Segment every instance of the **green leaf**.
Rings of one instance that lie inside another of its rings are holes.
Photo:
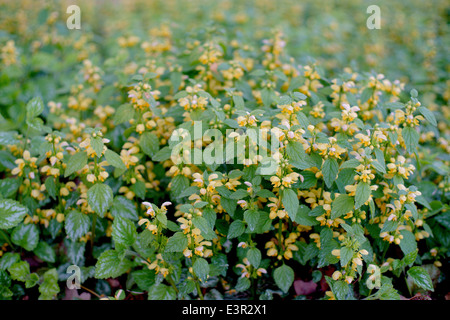
[[[151,157],[156,154],[159,150],[159,140],[157,136],[153,133],[150,132],[146,132],[141,135],[139,142],[139,144],[141,148],[144,153]]]
[[[244,101],[242,97],[238,95],[233,95],[233,101],[237,109],[243,110],[245,109],[245,105]]]
[[[359,160],[355,159],[351,159],[346,161],[340,166],[341,171],[342,169],[351,168],[355,168],[361,164]]]
[[[422,288],[426,290],[434,291],[434,290],[431,278],[427,271],[423,268],[418,266],[417,266],[410,268],[407,272],[407,273],[413,280],[415,284]]]
[[[437,122],[435,117],[433,113],[433,112],[426,108],[421,106],[421,107],[418,108],[418,111],[424,116],[426,120],[432,124],[433,126],[437,126]]]
[[[346,300],[350,291],[349,285],[344,281],[336,281],[332,286],[332,291],[335,296],[337,300]]]
[[[115,125],[119,125],[120,124],[128,121],[134,117],[135,110],[131,104],[122,104],[117,110],[114,115],[114,116],[113,120]]]
[[[40,300],[52,300],[55,296],[57,294],[61,291],[60,290],[58,283],[58,274],[56,268],[54,268],[45,272],[43,276],[43,282],[39,287],[39,291],[41,294],[39,297]]]
[[[117,244],[122,245],[126,247],[133,245],[136,240],[137,236],[136,227],[133,222],[125,218],[118,216],[114,220],[112,228],[112,237],[116,245]]]
[[[132,201],[123,196],[116,196],[113,201],[110,211],[113,217],[121,217],[126,218],[132,221],[137,221],[139,218],[136,207],[135,203]]]
[[[353,197],[350,196],[346,194],[341,194],[334,200],[332,204],[331,219],[335,219],[341,216],[346,214],[354,209],[354,202]]]
[[[125,165],[119,155],[115,152],[109,149],[107,149],[104,154],[105,156],[105,158],[109,165],[111,165],[119,169],[125,170],[127,169]]]
[[[19,281],[25,282],[27,278],[30,273],[30,267],[28,262],[24,261],[20,261],[13,264],[9,267],[8,266],[8,270],[11,276],[11,279]]]
[[[364,203],[368,201],[371,194],[370,185],[369,183],[365,182],[359,182],[357,185],[355,195],[355,209],[357,209],[361,207]]]
[[[25,281],[25,287],[28,288],[34,287],[39,281],[40,279],[38,274],[36,273],[30,273]]]
[[[407,152],[411,154],[413,154],[416,150],[418,146],[419,138],[419,133],[414,129],[416,128],[408,127],[404,127],[402,131],[402,136],[404,140]]]
[[[207,279],[210,271],[210,267],[207,261],[203,258],[197,258],[194,263],[193,266],[193,270],[195,274],[200,280],[201,282],[205,282]]]
[[[340,250],[340,262],[342,267],[345,267],[349,261],[353,258],[353,253],[354,253],[352,249],[347,247],[342,247]]]
[[[166,146],[161,149],[152,156],[152,161],[157,162],[161,162],[167,160],[171,157],[172,151],[172,150],[170,147]]]
[[[78,152],[71,156],[68,161],[67,164],[64,175],[64,177],[68,177],[69,176],[73,173],[80,170],[86,166],[88,160],[87,153],[83,151],[84,152]]]
[[[330,188],[336,179],[339,170],[339,166],[335,158],[329,158],[327,159],[326,159],[323,165],[322,170],[323,177],[327,187]]]
[[[186,235],[182,232],[176,232],[174,235],[169,238],[165,248],[165,252],[183,252],[184,250],[188,245],[188,240]]]
[[[171,194],[172,198],[179,198],[182,192],[183,191],[189,187],[189,180],[186,176],[182,175],[177,175],[172,179],[170,184],[171,186]]]
[[[155,284],[155,274],[154,270],[150,270],[147,268],[142,268],[144,269],[133,271],[131,274],[136,283],[140,289],[144,291],[148,291],[150,287],[154,284]]]
[[[0,199],[0,229],[8,229],[17,226],[23,219],[27,213],[28,209],[17,201],[9,199]]]
[[[374,148],[374,150],[373,150],[376,157],[376,160],[372,162],[372,164],[376,170],[382,173],[386,173],[386,168],[384,156],[383,152],[379,149],[378,148]]]
[[[57,190],[56,186],[55,179],[53,176],[49,176],[45,181],[45,188],[48,193],[50,197],[56,200],[57,196]]]
[[[239,220],[234,220],[230,225],[228,232],[227,238],[230,239],[238,237],[244,233],[245,229],[245,224],[243,221]]]
[[[127,271],[132,267],[132,263],[130,260],[126,259],[121,260],[118,255],[119,255],[117,251],[113,250],[107,250],[101,254],[95,266],[95,276],[97,279],[116,278],[118,277]]]
[[[0,271],[8,269],[9,267],[15,263],[20,261],[20,254],[17,253],[7,252],[3,254],[3,255],[0,259]]]
[[[43,241],[41,241],[33,252],[35,253],[37,257],[46,262],[53,263],[56,261],[56,255],[54,250],[50,245]]]
[[[299,205],[299,200],[297,194],[294,190],[290,189],[286,189],[282,190],[281,195],[282,202],[291,220],[295,220],[296,215]]]
[[[211,227],[209,222],[203,217],[196,217],[192,219],[192,221],[193,225],[198,228],[201,232],[201,235],[207,240],[211,240],[216,238],[217,236],[214,231]]]
[[[313,217],[308,214],[312,211],[305,205],[300,205],[297,212],[295,219],[295,222],[299,224],[299,225],[308,226],[313,226],[318,224],[319,222]]]
[[[22,179],[14,178],[3,178],[0,182],[0,194],[5,198],[13,197],[19,188],[22,182]]]
[[[98,157],[103,153],[104,145],[103,140],[101,137],[97,136],[95,137],[91,137],[90,140],[90,145],[95,152]]]
[[[292,268],[284,264],[283,265],[275,269],[274,274],[274,278],[275,282],[280,289],[284,292],[287,293],[292,285],[294,280],[294,272]]]
[[[402,260],[402,264],[405,265],[412,265],[416,259],[417,257],[418,250],[414,250],[404,256]]]
[[[260,250],[256,248],[250,248],[247,253],[247,258],[248,260],[254,268],[258,268],[261,262],[262,255]]]
[[[418,251],[417,250],[417,244],[416,239],[414,235],[411,231],[405,229],[400,231],[400,234],[404,237],[401,240],[399,245],[402,251],[406,256],[412,252]]]
[[[235,289],[237,292],[241,292],[245,291],[250,288],[251,284],[251,280],[246,277],[240,277],[237,282]]]
[[[113,193],[112,189],[108,185],[101,183],[97,183],[90,188],[87,192],[87,200],[90,207],[101,217],[103,217],[112,204],[113,200]]]
[[[33,251],[37,247],[39,240],[39,230],[35,224],[21,224],[16,227],[13,231],[11,235],[11,239],[13,243],[22,247],[28,251]]]
[[[65,230],[68,237],[74,241],[78,240],[79,238],[84,236],[88,231],[91,225],[91,222],[88,215],[82,213],[79,211],[73,210],[65,217]]]
[[[159,283],[152,285],[148,290],[148,300],[175,300],[177,295],[175,289],[169,286],[165,285],[161,283]]]
[[[229,196],[230,199],[239,200],[244,198],[248,196],[248,192],[246,190],[242,189],[238,189]]]
[[[249,231],[253,232],[255,229],[258,223],[260,215],[258,211],[256,210],[246,210],[244,213],[244,218],[245,222],[247,222],[249,230]]]
[[[27,113],[27,120],[30,120],[38,116],[42,113],[44,109],[44,105],[42,99],[39,97],[35,97],[28,102],[26,107]]]

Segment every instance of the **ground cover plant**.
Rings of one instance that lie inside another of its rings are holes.
[[[263,300],[322,299],[447,299],[448,289],[450,118],[448,76],[448,3],[441,1],[380,2],[381,30],[367,28],[367,3],[363,1],[151,1],[122,1],[111,7],[95,1],[79,2],[82,29],[67,28],[69,2],[51,1],[39,3],[24,0],[15,2],[0,1],[0,299],[129,299],[259,299]]]

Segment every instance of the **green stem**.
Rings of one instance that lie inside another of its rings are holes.
[[[169,283],[174,289],[177,294],[179,293],[179,291],[175,284],[175,283],[170,274],[169,274],[166,279],[167,279],[167,280]]]
[[[200,298],[200,300],[204,300],[204,297],[202,292],[197,278],[196,277],[195,282],[197,291]]]
[[[257,282],[255,278],[251,278],[251,288],[252,300],[256,300]]]

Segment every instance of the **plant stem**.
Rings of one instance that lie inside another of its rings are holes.
[[[82,285],[79,286],[84,290],[87,291],[92,294],[94,295],[100,299],[102,298],[101,296],[92,290],[87,288]]]
[[[204,297],[199,284],[198,279],[195,279],[196,288],[199,296],[200,300],[204,300]]]
[[[251,288],[252,300],[255,300],[256,299],[257,283],[256,279],[255,278],[251,278]]]
[[[169,274],[166,279],[167,279],[167,280],[172,287],[173,287],[177,294],[179,293],[179,291],[175,284],[175,283],[172,278],[170,274]]]

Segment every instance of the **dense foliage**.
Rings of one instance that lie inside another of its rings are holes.
[[[81,3],[81,31],[66,28],[68,2],[38,2],[22,0],[0,2],[0,299],[87,299],[66,287],[69,266],[80,266],[81,292],[90,292],[92,298],[129,299],[376,299],[424,298],[443,299],[448,292],[449,201],[450,123],[448,65],[448,2],[381,2],[382,29],[367,29],[366,1],[150,1],[123,1],[112,7],[91,0]]]

